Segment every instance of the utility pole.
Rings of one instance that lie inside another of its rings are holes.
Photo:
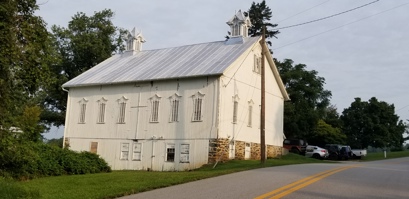
[[[261,48],[262,46],[261,59],[261,113],[260,132],[260,136],[261,154],[261,164],[264,164],[266,159],[265,139],[265,52],[264,48],[265,42],[265,27],[263,27],[262,39],[260,42]]]

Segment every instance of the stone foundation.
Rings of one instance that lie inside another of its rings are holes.
[[[226,138],[219,139],[213,139],[209,140],[209,146],[208,163],[214,163],[217,161],[224,162],[229,160],[229,146],[230,140]],[[266,145],[266,155],[268,159],[274,158],[281,157],[283,153],[283,148],[279,146]],[[235,149],[235,159],[241,160],[245,160],[245,150],[246,142],[242,141],[238,141],[236,140],[234,145]],[[261,156],[261,148],[259,143],[250,143],[250,159],[259,160]]]
[[[267,158],[274,158],[281,157],[283,153],[282,151],[283,149],[282,147],[270,145],[267,145]]]
[[[242,160],[246,159],[245,158],[245,142],[241,141],[235,141],[235,159]]]
[[[230,140],[226,138],[222,138],[220,139],[213,139],[209,140],[209,146],[208,163],[216,163],[214,162],[219,161],[223,162],[229,160],[229,144]]]

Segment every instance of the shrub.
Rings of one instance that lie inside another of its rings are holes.
[[[77,152],[41,143],[17,141],[13,142],[9,140],[9,141],[0,142],[0,175],[12,177],[22,180],[45,176],[55,176],[69,174],[81,174],[105,172],[110,172],[111,170],[106,161],[101,158],[96,154],[85,152]]]

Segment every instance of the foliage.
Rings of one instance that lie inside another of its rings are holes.
[[[48,145],[55,146],[61,148],[63,148],[63,137],[59,138],[58,139],[56,138],[48,140],[47,143]]]
[[[306,70],[306,65],[302,64],[294,65],[294,62],[290,59],[286,59],[281,62],[275,59],[275,63],[280,73],[283,82],[291,100],[290,102],[286,102],[284,108],[284,131],[287,138],[306,138],[311,137],[318,123],[319,119],[323,119],[329,113],[328,108],[331,96],[331,92],[324,89],[325,79],[319,76],[317,71],[313,70],[310,71]]]
[[[5,179],[1,177],[0,178],[0,197],[3,199],[29,199],[40,198],[40,196],[38,190],[29,191],[20,184],[16,182],[9,179]]]
[[[252,25],[249,29],[249,35],[253,37],[262,35],[263,30],[262,32],[264,26],[266,28],[265,33],[267,39],[270,38],[276,37],[277,34],[279,34],[279,30],[271,30],[278,25],[270,23],[271,17],[272,17],[272,13],[271,9],[267,6],[265,0],[263,0],[261,3],[257,3],[253,2],[249,10],[248,9],[248,14]],[[271,41],[267,41],[268,45],[271,46]]]
[[[13,126],[16,126],[16,116],[21,115],[26,104],[29,103],[37,98],[42,88],[48,85],[50,81],[50,76],[49,63],[53,60],[50,45],[50,37],[45,26],[45,22],[39,17],[33,14],[38,8],[35,0],[6,0],[0,2],[0,94],[0,124],[8,129]]]
[[[52,26],[52,32],[55,42],[55,46],[58,52],[59,61],[52,66],[52,70],[54,82],[50,86],[46,88],[47,92],[44,103],[46,110],[42,115],[42,119],[47,123],[57,126],[63,125],[65,121],[65,115],[67,99],[67,93],[61,89],[62,84],[75,77],[101,62],[110,57],[112,53],[124,51],[124,47],[122,39],[125,31],[113,25],[112,20],[114,13],[108,9],[99,12],[95,12],[93,16],[88,16],[81,12],[74,15],[69,23],[67,28],[56,26]]]
[[[367,148],[369,146],[378,148],[391,147],[401,147],[403,143],[403,134],[405,131],[405,125],[395,113],[395,109],[394,106],[382,101],[378,101],[374,96],[367,102],[363,101],[359,98],[355,98],[355,101],[351,103],[351,106],[343,111],[341,118],[344,124],[343,131],[347,136],[349,144],[353,147]]]
[[[17,123],[18,123],[17,127],[18,126],[22,132],[20,138],[26,140],[30,141],[37,142],[41,141],[42,139],[41,133],[44,131],[44,127],[40,123],[39,125],[41,110],[42,109],[38,106],[26,106],[22,115],[18,117]]]
[[[80,174],[104,172],[109,172],[110,168],[105,161],[95,154],[87,152],[78,153],[70,150],[44,144],[45,143],[27,141],[15,138],[11,136],[4,136],[0,143],[0,175],[20,179],[28,179],[45,176],[50,176],[70,174]]]
[[[345,144],[346,140],[346,135],[341,132],[341,129],[333,127],[333,126],[328,124],[323,120],[320,119],[317,126],[314,131],[308,139],[309,144],[315,145],[323,147],[327,144],[335,143],[338,144]]]

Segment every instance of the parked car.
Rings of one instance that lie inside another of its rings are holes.
[[[360,159],[366,156],[367,154],[367,150],[365,149],[352,149],[352,151],[353,155],[352,155],[354,159]]]
[[[341,146],[342,145],[336,144],[326,144],[324,148],[328,151],[329,155],[328,159],[335,160],[337,160],[340,152]]]
[[[312,157],[318,159],[324,159],[328,157],[329,155],[328,151],[326,149],[316,146],[308,145],[306,148],[305,156],[308,157]]]
[[[341,146],[340,154],[339,155],[338,159],[342,159],[340,160],[344,159],[347,160],[353,157],[353,155],[352,150],[350,146]]]
[[[283,144],[283,148],[285,148],[289,150],[289,152],[296,153],[302,155],[306,154],[305,153],[306,147],[308,144],[305,140],[299,139],[284,139]]]

